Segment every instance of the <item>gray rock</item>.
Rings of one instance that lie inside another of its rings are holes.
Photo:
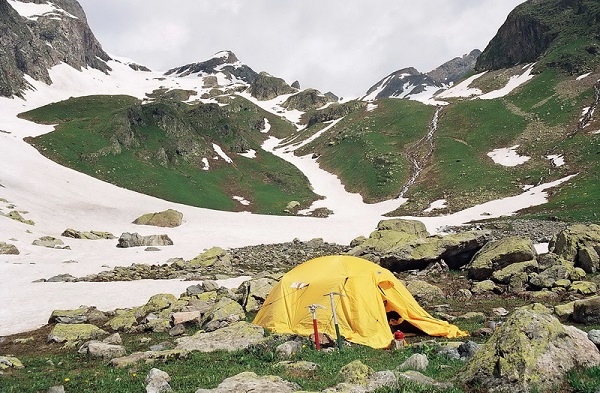
[[[468,278],[478,280],[485,280],[491,278],[493,273],[515,263],[535,260],[537,256],[533,243],[529,238],[517,237],[515,236],[489,242],[484,246],[474,255],[472,260],[467,267]]]
[[[592,330],[588,331],[588,337],[596,346],[600,348],[600,330]]]
[[[448,383],[442,383],[424,375],[417,371],[413,370],[409,370],[398,374],[399,380],[403,380],[412,382],[412,383],[424,386],[430,386],[443,389],[448,389],[452,387],[452,384]]]
[[[167,361],[175,359],[185,359],[189,354],[188,352],[180,350],[165,350],[161,351],[155,351],[137,352],[123,357],[111,359],[110,364],[117,368],[125,368],[134,366],[137,363],[142,361],[146,363],[152,363],[156,361]]]
[[[183,215],[181,212],[171,209],[169,209],[164,211],[155,213],[149,213],[141,216],[134,220],[132,224],[142,225],[146,225],[162,227],[167,227],[171,228],[176,227],[181,225],[183,221]]]
[[[171,379],[169,375],[165,372],[156,368],[152,368],[145,378],[146,388],[146,393],[157,393],[172,392],[172,388],[170,387],[169,383]]]
[[[69,274],[61,274],[51,277],[46,280],[48,282],[72,282],[77,280],[77,278]]]
[[[169,336],[171,336],[171,337],[183,335],[185,332],[185,326],[182,324],[175,324],[169,331]]]
[[[117,247],[122,248],[136,247],[159,246],[164,246],[173,245],[173,241],[166,234],[160,235],[156,235],[142,236],[137,233],[128,233],[126,232],[121,235],[118,241]]]
[[[471,359],[477,352],[480,348],[480,345],[472,341],[467,341],[463,343],[458,347],[458,351],[461,360],[466,360],[464,361]]]
[[[219,350],[223,350],[231,352],[237,350],[247,348],[250,344],[255,343],[263,339],[264,335],[264,328],[250,323],[241,321],[210,333],[199,332],[189,337],[177,338],[177,349],[187,351],[211,352]]]
[[[419,371],[423,371],[427,369],[429,362],[427,356],[423,354],[418,353],[414,354],[396,368],[397,371],[414,370]]]
[[[560,257],[569,261],[575,262],[576,266],[578,266],[578,258],[580,250],[587,248],[593,248],[597,253],[600,248],[600,225],[593,224],[589,225],[578,224],[571,226],[557,234],[549,243],[549,251],[556,254]]]
[[[14,245],[3,242],[0,242],[0,255],[18,255],[21,253],[20,252],[16,246]]]
[[[102,340],[103,343],[111,344],[116,345],[122,345],[123,343],[121,337],[119,333],[115,333],[111,335]]]
[[[61,235],[61,236],[70,238],[90,240],[113,239],[117,238],[111,233],[99,231],[79,231],[71,228],[67,228]]]
[[[126,355],[126,351],[124,347],[120,345],[109,344],[102,342],[95,341],[91,341],[83,344],[80,348],[78,352],[81,354],[86,354],[94,358],[100,358],[106,360],[122,357]]]
[[[276,376],[259,376],[253,372],[244,372],[231,377],[227,378],[214,389],[199,389],[194,393],[220,393],[241,392],[264,393],[292,393],[300,390],[300,386],[294,383],[284,380],[280,377]]]
[[[225,322],[230,323],[245,320],[245,313],[241,305],[235,301],[227,297],[223,297],[209,310],[206,313],[202,318],[201,325],[203,325],[209,322]]]
[[[62,240],[55,238],[51,236],[45,236],[40,238],[33,241],[32,243],[33,245],[45,247],[50,248],[63,249],[67,249],[68,246],[64,246],[64,242]]]
[[[48,389],[47,393],[65,393],[65,390],[63,385],[57,385],[59,386],[54,386]]]
[[[288,341],[281,344],[276,347],[275,352],[279,358],[285,359],[290,358],[297,353],[302,349],[302,344],[298,342],[294,341]]]
[[[596,297],[580,300],[575,301],[573,307],[573,313],[572,317],[574,321],[579,323],[586,324],[600,324],[600,296],[596,296]]]
[[[276,283],[276,281],[271,278],[265,277],[249,280],[242,283],[238,289],[242,292],[242,301],[241,303],[247,312],[251,312],[258,311],[266,298],[273,288]]]

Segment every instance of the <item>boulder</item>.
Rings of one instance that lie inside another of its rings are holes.
[[[588,339],[591,341],[600,349],[600,330],[593,329],[588,332]]]
[[[586,272],[591,273],[593,269],[598,270],[598,255],[600,252],[600,225],[593,224],[589,225],[580,224],[576,224],[565,229],[553,237],[549,244],[549,251],[569,261],[575,262],[575,266],[582,267]]]
[[[283,79],[272,76],[265,72],[261,72],[253,81],[248,90],[251,95],[260,101],[270,100],[284,94],[289,94],[296,93],[296,90],[290,87]]]
[[[113,367],[120,368],[126,368],[134,366],[137,363],[142,361],[147,364],[156,362],[157,361],[166,361],[176,359],[186,359],[190,352],[179,350],[162,350],[160,351],[154,351],[136,352],[124,357],[116,358],[111,359],[110,363]]]
[[[245,319],[245,313],[241,305],[235,301],[227,297],[223,297],[215,303],[211,309],[206,312],[201,321],[201,326],[209,322],[219,322],[219,327],[224,326],[220,323],[225,321],[225,324],[241,321]]]
[[[210,249],[197,256],[191,260],[181,263],[182,267],[189,268],[205,267],[204,268],[210,267],[214,269],[217,268],[222,268],[227,271],[231,271],[232,267],[231,255],[226,251],[219,247],[214,247]],[[207,290],[206,287],[203,289]]]
[[[0,356],[0,371],[2,371],[7,370],[11,368],[16,369],[23,369],[24,367],[23,363],[17,358],[13,356]]]
[[[4,242],[0,242],[0,255],[18,255],[21,253],[20,252],[16,246]]]
[[[374,370],[370,367],[364,364],[360,360],[356,360],[342,367],[337,375],[346,383],[353,384],[366,385],[369,377],[374,374]]]
[[[424,387],[432,387],[440,389],[450,389],[453,385],[449,383],[442,383],[437,381],[432,378],[426,376],[417,371],[413,370],[409,370],[398,374],[399,381],[407,381],[413,384],[420,385]]]
[[[102,342],[96,341],[91,341],[83,344],[77,352],[81,354],[88,355],[94,358],[100,358],[105,360],[109,360],[115,358],[122,357],[126,355],[126,350],[122,345],[110,344]]]
[[[444,294],[442,290],[438,287],[434,285],[430,284],[425,281],[418,280],[414,280],[406,283],[406,288],[413,296],[418,302],[427,301],[431,301],[435,299],[443,298]]]
[[[492,273],[492,279],[499,283],[505,284],[509,284],[511,280],[514,276],[518,276],[525,272],[525,280],[527,282],[528,274],[531,273],[537,272],[538,268],[538,264],[536,260],[528,260],[530,261],[520,262],[514,263]]]
[[[165,372],[156,368],[152,368],[145,378],[146,389],[146,393],[157,393],[172,392],[172,389],[169,383],[171,379],[169,375]]]
[[[66,249],[70,247],[66,246],[65,246],[63,241],[59,239],[55,238],[51,236],[44,236],[40,238],[33,241],[32,244],[37,246],[48,247],[46,248]]]
[[[500,288],[491,280],[483,280],[485,281],[476,282],[471,289],[472,294],[479,294],[492,292],[496,293],[500,292]]]
[[[105,313],[93,307],[80,307],[82,308],[71,310],[54,310],[51,315],[48,321],[49,324],[55,323],[72,324],[88,323],[97,324],[101,324],[109,320]]]
[[[348,393],[366,393],[380,391],[397,391],[392,389],[398,388],[397,378],[394,372],[389,370],[375,372],[366,378],[365,383],[360,384],[345,382],[340,383],[332,388],[328,388],[322,391],[324,393],[337,393],[341,392]]]
[[[290,358],[300,351],[302,348],[302,343],[295,341],[288,341],[279,345],[275,348],[275,352],[279,358]]]
[[[200,317],[201,317],[201,312],[199,311],[189,311],[185,312],[176,312],[171,315],[173,325],[177,325],[192,322],[196,323],[198,322]]]
[[[114,331],[127,332],[133,332],[138,322],[136,316],[136,309],[132,309],[130,310],[117,310],[117,315],[116,315],[105,323],[104,326],[109,328]]]
[[[591,295],[596,294],[598,288],[596,283],[588,281],[573,281],[568,288],[569,291],[574,292],[585,295]]]
[[[378,223],[377,228],[378,231],[388,230],[406,233],[412,235],[417,238],[424,238],[430,236],[430,235],[425,226],[421,221],[414,220],[398,219],[392,219],[388,220],[383,220]]]
[[[120,248],[138,247],[157,246],[164,246],[173,245],[173,241],[166,234],[160,235],[154,235],[142,236],[137,233],[129,233],[125,232],[119,237],[117,247]]]
[[[78,231],[71,228],[67,228],[60,236],[71,238],[89,240],[113,239],[117,238],[113,234],[108,232],[94,231],[95,230],[89,231]]]
[[[396,368],[397,371],[414,370],[418,371],[422,371],[426,370],[429,364],[429,361],[426,355],[418,353],[414,354]]]
[[[60,323],[54,326],[54,327],[48,336],[48,342],[65,343],[64,347],[73,347],[86,341],[95,340],[108,335],[107,332],[91,324],[64,324]]]
[[[568,303],[554,306],[554,314],[558,316],[560,318],[567,318],[573,315],[575,301],[573,301]]]
[[[277,282],[273,278],[264,277],[246,281],[242,283],[237,291],[242,293],[242,304],[246,312],[255,312],[259,310],[266,298]]]
[[[219,384],[217,388],[211,389],[199,389],[194,393],[220,393],[241,392],[264,393],[270,393],[274,392],[283,393],[293,393],[300,390],[300,386],[295,383],[284,380],[280,377],[271,375],[259,376],[253,372],[243,372],[232,377],[227,378]]]
[[[250,344],[258,342],[264,338],[264,328],[247,322],[241,321],[230,325],[212,332],[207,333],[200,331],[192,336],[179,338],[177,340],[177,345],[176,349],[180,350],[189,351],[211,352],[221,350],[232,352],[241,349],[247,348]]]
[[[535,260],[537,256],[532,240],[528,238],[514,236],[490,242],[485,245],[474,255],[472,260],[467,267],[468,278],[476,280],[485,280],[490,278],[495,271],[503,269],[511,264],[528,261]]]
[[[15,210],[13,210],[6,214],[2,214],[0,211],[0,215],[3,215],[7,217],[16,221],[21,222],[28,225],[35,225],[34,221],[26,219],[19,212]]]
[[[138,316],[141,316],[166,309],[170,307],[178,301],[177,297],[172,294],[157,294],[152,296],[145,305],[143,305],[139,311]]]
[[[488,241],[491,234],[487,231],[469,231],[443,236],[437,235],[401,243],[381,254],[380,261],[381,265],[393,271],[403,271],[416,269],[423,270],[432,263],[442,260],[452,269],[458,269],[468,263],[476,252],[482,248]]]
[[[596,297],[580,300],[575,301],[573,307],[573,313],[572,317],[574,321],[580,323],[588,325],[595,324],[600,324],[600,296],[596,296]]]
[[[478,389],[493,392],[513,392],[548,391],[560,384],[568,371],[576,367],[589,367],[600,364],[600,352],[587,337],[586,333],[574,327],[564,326],[544,307],[539,305],[534,307],[525,307],[517,309],[494,333],[467,364],[466,368],[457,376],[456,380]]]
[[[288,373],[298,377],[308,378],[312,378],[320,367],[318,364],[312,362],[306,361],[281,361],[275,364],[276,367],[284,369]]]
[[[183,220],[183,215],[181,212],[171,209],[169,209],[161,212],[144,214],[133,221],[133,224],[142,225],[146,225],[171,228],[176,227],[181,225]]]
[[[178,336],[180,336],[184,334],[186,330],[185,331],[185,326],[182,324],[176,324],[170,329],[169,330],[169,336],[173,337]]]

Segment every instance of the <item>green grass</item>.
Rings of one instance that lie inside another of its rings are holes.
[[[56,131],[31,139],[31,143],[46,156],[63,165],[119,186],[174,202],[213,209],[234,211],[243,209],[266,214],[282,214],[289,201],[296,200],[306,207],[316,198],[305,176],[294,166],[260,149],[260,145],[267,136],[260,132],[264,118],[270,119],[272,135],[289,135],[294,129],[292,125],[240,98],[225,107],[201,104],[193,106],[170,100],[140,106],[135,98],[123,96],[92,96],[72,99],[33,110],[22,116],[41,123],[58,124]],[[212,161],[210,170],[202,171],[201,157],[216,157],[211,143],[219,144],[234,161],[233,165],[221,161]],[[235,154],[252,148],[259,152],[257,159],[249,159]],[[247,208],[232,200],[231,196],[241,196],[252,202]]]

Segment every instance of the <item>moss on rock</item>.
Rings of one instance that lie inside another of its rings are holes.
[[[64,347],[73,347],[86,341],[97,339],[108,335],[108,333],[94,325],[88,324],[57,324],[52,330],[48,337],[48,342],[65,343]]]
[[[181,225],[183,220],[183,214],[177,210],[169,209],[161,212],[144,214],[133,221],[134,224],[141,225],[148,225],[162,227],[176,227]]]

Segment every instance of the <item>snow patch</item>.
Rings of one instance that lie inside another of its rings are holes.
[[[212,146],[215,151],[218,155],[220,157],[228,163],[232,163],[233,161],[231,158],[226,155],[220,146],[214,143],[213,142]]]
[[[202,170],[208,171],[210,169],[210,165],[208,159],[205,157],[201,160],[203,164]]]
[[[526,70],[523,74],[510,77],[509,81],[503,88],[489,92],[476,98],[485,99],[494,99],[503,97],[509,94],[515,89],[521,85],[525,83],[534,77],[532,74],[533,66],[536,64],[530,64]]]
[[[590,74],[591,76],[591,72],[584,74],[577,77],[576,80],[579,81],[589,76]]]
[[[393,78],[393,75],[390,75],[383,80],[382,80],[380,84],[376,87],[374,91],[362,98],[363,101],[371,101],[375,100],[377,96],[387,85],[391,78]]]
[[[252,149],[251,149],[246,152],[242,153],[239,153],[240,156],[243,156],[251,159],[256,158],[257,154],[256,150]]]
[[[238,196],[233,196],[232,198],[237,201],[241,204],[245,206],[247,206],[251,204],[250,201],[246,200],[244,197]]]
[[[271,125],[268,119],[266,118],[264,118],[264,127],[261,131],[261,133],[268,133],[270,131],[271,127]]]
[[[533,245],[538,255],[541,254],[548,253],[549,251],[549,243],[537,243]]]
[[[516,145],[508,148],[504,148],[496,149],[486,154],[494,161],[494,163],[510,167],[516,166],[525,163],[531,158],[527,156],[520,156],[515,150],[520,146]]]
[[[366,109],[366,111],[370,112],[375,110],[378,106],[379,105],[372,103],[374,102],[368,102]]]
[[[553,162],[552,163],[555,167],[559,167],[565,164],[564,157],[561,155],[549,155],[545,157]]]
[[[445,199],[439,199],[441,200],[437,200],[431,203],[429,207],[422,211],[425,213],[428,213],[436,209],[441,209],[447,207],[447,200]]]
[[[326,122],[324,123],[330,123],[330,124],[314,134],[310,137],[300,143],[295,145],[291,148],[286,149],[286,151],[291,151],[299,149],[304,146],[310,143],[316,139],[321,135],[329,130],[334,127],[337,123],[343,119],[343,117],[332,121]]]
[[[454,98],[469,97],[483,94],[481,90],[477,88],[469,88],[470,84],[485,74],[487,72],[483,72],[472,76],[466,79],[460,83],[437,95],[436,98]]]
[[[22,16],[28,19],[36,21],[40,16],[51,14],[56,14],[56,13],[64,15],[74,19],[78,19],[77,17],[67,12],[50,2],[46,2],[45,4],[27,3],[19,1],[12,0],[8,0],[9,5],[14,9]],[[53,19],[61,20],[59,17]]]

